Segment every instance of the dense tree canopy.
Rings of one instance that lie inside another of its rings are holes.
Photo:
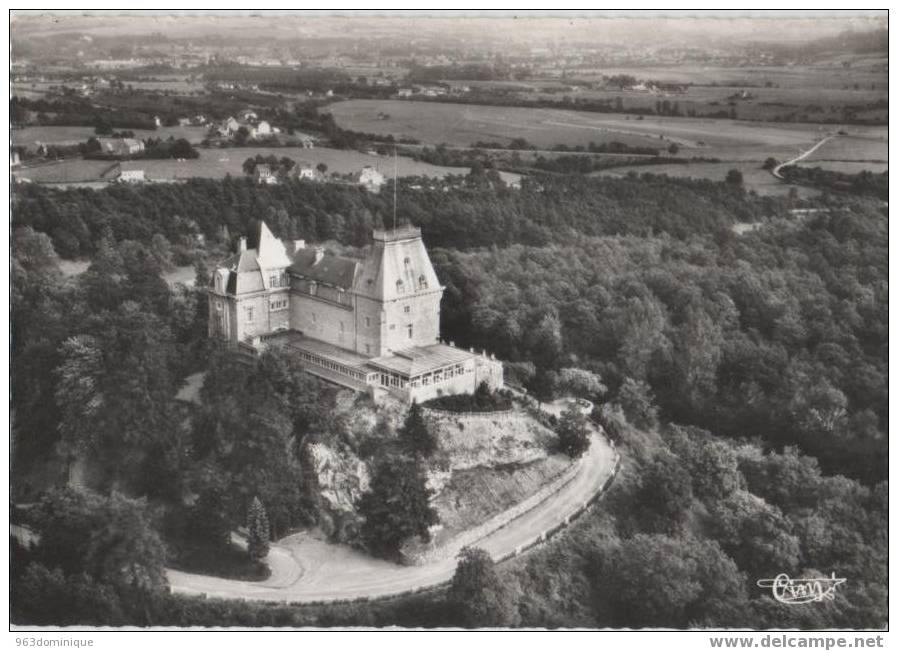
[[[878,200],[839,194],[796,205],[794,199],[758,198],[735,184],[675,180],[654,176],[598,179],[546,175],[525,179],[519,191],[491,183],[449,184],[404,180],[398,208],[400,220],[420,225],[445,292],[441,312],[442,335],[460,346],[486,348],[507,362],[508,377],[545,400],[562,391],[613,403],[596,411],[627,457],[610,495],[555,542],[494,570],[487,583],[514,594],[514,614],[526,625],[877,627],[886,622],[888,393],[888,215]],[[165,267],[225,255],[234,239],[265,219],[277,235],[359,248],[392,211],[392,197],[344,186],[293,182],[259,187],[245,178],[90,190],[17,186],[12,200],[13,238],[11,327],[14,492],[35,498],[48,462],[86,457],[97,466],[89,478],[100,488],[146,497],[197,537],[223,548],[256,495],[265,506],[273,536],[314,520],[313,487],[302,469],[309,441],[342,443],[347,428],[328,406],[328,391],[282,354],[243,360],[205,349],[205,265],[197,264],[198,289],[169,286],[160,275]],[[30,621],[46,621],[34,604],[81,601],[81,621],[251,622],[360,622],[360,611],[333,605],[315,616],[247,605],[221,607],[174,598],[134,609],[116,595],[156,582],[158,551],[147,508],[122,498],[68,498],[71,507],[50,509],[45,521],[73,525],[48,528],[45,559],[26,564],[28,582],[17,580],[18,613]],[[410,458],[378,458],[370,490],[360,503],[368,546],[392,558],[406,539],[425,535],[435,520],[422,467]],[[835,573],[852,578],[837,601],[810,611],[788,610],[757,591],[757,576],[784,570],[811,575]],[[382,622],[448,622],[439,597],[423,597],[409,606],[371,606]],[[198,406],[187,408],[174,397],[186,374],[206,371]],[[58,258],[90,257],[90,269],[74,278],[63,277]],[[761,221],[761,228],[736,236],[733,223]],[[788,211],[797,205],[818,210],[801,216]],[[652,586],[658,587],[647,602],[639,597]]]

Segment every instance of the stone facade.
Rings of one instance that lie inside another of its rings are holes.
[[[376,396],[386,391],[404,400],[426,400],[440,395],[473,392],[481,380],[496,388],[503,386],[502,364],[493,358],[439,343],[441,287],[417,228],[375,232],[361,259],[332,256],[319,249],[306,247],[304,240],[286,243],[274,237],[263,222],[256,248],[250,249],[242,238],[238,253],[222,263],[215,271],[209,291],[209,335],[233,346],[256,349],[278,344],[296,353],[310,372],[352,388],[366,387]]]

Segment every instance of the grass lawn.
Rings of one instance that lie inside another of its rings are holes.
[[[394,174],[394,161],[392,157],[364,153],[352,150],[341,150],[318,147],[313,149],[306,149],[298,147],[240,147],[242,148],[200,149],[200,158],[180,161],[174,160],[143,160],[130,162],[128,167],[144,169],[148,178],[152,180],[173,180],[193,177],[214,178],[223,178],[228,174],[234,177],[244,177],[242,165],[245,160],[259,155],[264,156],[288,157],[298,163],[302,162],[316,166],[321,163],[327,165],[327,173],[336,172],[343,174],[357,172],[367,165],[374,167],[390,179]],[[400,156],[395,164],[399,176],[421,176],[441,177],[451,174],[467,174],[469,169],[438,166]]]
[[[38,142],[46,144],[69,145],[87,141],[91,137],[97,136],[92,126],[31,126],[11,130],[12,145],[34,148]],[[154,130],[138,129],[130,129],[138,139],[155,138],[167,139],[171,136],[175,138],[184,138],[193,143],[199,143],[204,139],[207,131],[206,127],[192,126],[185,127],[177,126],[171,127],[160,127]]]

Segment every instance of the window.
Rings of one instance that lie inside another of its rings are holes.
[[[216,301],[215,303],[217,311],[222,311],[222,305],[221,301]]]
[[[314,281],[310,281],[309,284],[309,294],[313,296],[317,296],[317,283]]]
[[[410,263],[410,259],[409,257],[405,257],[404,259],[404,263],[405,265],[409,265]]]
[[[370,327],[370,317],[365,317],[365,325],[366,327]]]
[[[404,293],[405,289],[404,288],[404,284],[402,280],[398,279],[396,282],[396,289],[397,293]]]
[[[254,312],[253,307],[247,307],[246,310],[246,318],[247,322],[252,322],[254,318]]]
[[[341,333],[344,332],[344,322],[340,321],[340,331]]]
[[[410,311],[410,306],[406,305],[405,307],[404,305],[404,312],[407,314],[409,314],[411,310]]]
[[[407,327],[408,331],[408,337],[410,340],[413,336],[413,327],[410,323]]]
[[[270,287],[277,287],[280,285],[279,280],[279,276],[276,274],[272,275],[271,275],[269,279],[269,283]]]
[[[427,374],[422,377],[422,386],[426,386],[430,385],[431,381],[431,377],[430,374]]]
[[[288,305],[288,302],[286,298],[281,299],[277,299],[270,302],[270,311],[279,311],[287,309]]]
[[[419,288],[426,289],[427,289],[428,285],[427,281],[424,275],[422,275],[424,274],[420,275],[418,280]]]
[[[317,317],[315,313],[312,313],[312,322],[315,323],[317,322]]]

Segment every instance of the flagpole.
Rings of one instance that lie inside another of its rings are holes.
[[[397,209],[398,187],[398,164],[397,151],[394,145],[394,193],[393,216],[393,227],[394,233],[396,229]]]

